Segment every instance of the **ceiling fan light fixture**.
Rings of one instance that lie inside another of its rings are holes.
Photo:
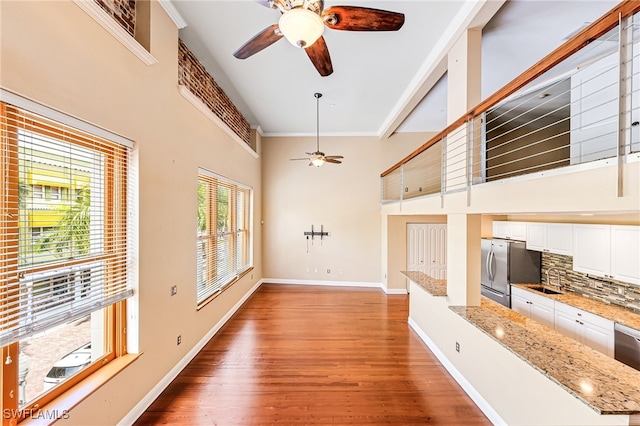
[[[319,167],[323,165],[325,161],[324,162],[324,158],[320,156],[317,156],[311,160],[311,162],[315,167]]]
[[[290,43],[297,47],[305,48],[310,46],[318,40],[322,36],[325,26],[321,17],[317,14],[307,9],[301,8],[297,8],[284,12],[279,20],[279,28],[282,33]]]

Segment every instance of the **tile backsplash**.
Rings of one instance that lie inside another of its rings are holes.
[[[552,286],[557,284],[557,276],[553,270],[549,276],[547,272],[552,268],[559,270],[561,288],[566,291],[569,291],[610,304],[621,306],[640,313],[640,286],[635,285],[622,282],[593,276],[573,270],[573,258],[569,256],[545,253],[542,253],[541,260],[541,264],[542,282]],[[547,282],[548,276],[550,282]]]

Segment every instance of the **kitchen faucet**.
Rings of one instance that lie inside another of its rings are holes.
[[[549,285],[553,285],[557,286],[561,291],[562,289],[561,280],[560,276],[560,272],[557,268],[553,267],[549,268],[546,272],[547,280],[547,284]],[[556,283],[552,284],[550,277],[551,272],[555,272]]]

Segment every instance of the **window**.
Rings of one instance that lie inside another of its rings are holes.
[[[60,187],[57,187],[53,186],[49,188],[49,198],[52,200],[59,200],[60,198]]]
[[[44,189],[42,185],[33,185],[31,186],[31,190],[32,198],[35,199],[43,199],[44,197]],[[24,189],[28,191],[28,188],[24,187],[26,188]]]
[[[125,338],[125,299],[132,294],[128,281],[129,254],[127,212],[129,144],[113,142],[33,113],[8,103],[0,103],[0,210],[5,212],[0,220],[0,345],[2,352],[3,413],[14,413],[16,418],[23,418],[33,409],[39,408],[108,362],[126,353]],[[16,398],[7,397],[12,391]]]
[[[245,186],[204,170],[200,170],[198,184],[197,269],[197,301],[200,306],[241,276],[250,268],[250,227],[251,189]]]

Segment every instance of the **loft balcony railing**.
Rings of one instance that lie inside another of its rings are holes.
[[[605,15],[578,33],[557,49],[392,167],[381,174],[381,203],[392,203],[432,194],[445,194],[469,189],[475,185],[560,169],[594,167],[613,164],[618,167],[618,195],[622,194],[622,172],[625,162],[640,159],[640,9],[640,1],[623,1]]]

